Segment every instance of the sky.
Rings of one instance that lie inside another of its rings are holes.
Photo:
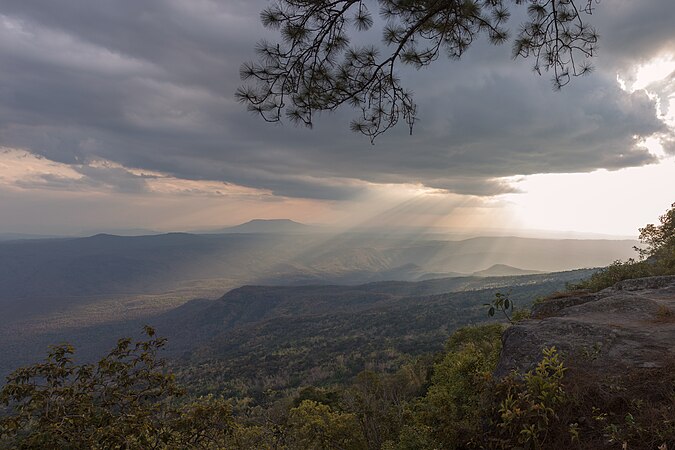
[[[347,108],[320,116],[311,130],[286,123],[270,125],[251,115],[234,98],[242,62],[252,60],[257,40],[276,37],[260,25],[259,13],[269,2],[262,0],[118,0],[113,3],[87,0],[0,0],[0,233],[72,234],[125,229],[169,231],[214,229],[258,218],[289,218],[300,222],[351,227],[392,225],[470,230],[538,230],[624,236],[636,235],[638,227],[653,222],[675,201],[675,4],[670,0],[602,0],[588,20],[600,33],[599,53],[593,60],[595,71],[558,91],[552,90],[550,76],[533,74],[530,60],[512,60],[509,44],[494,46],[478,40],[458,62],[442,58],[424,70],[400,69],[403,84],[414,92],[419,118],[412,137],[404,125],[383,135],[374,143],[348,129],[356,111]],[[513,4],[512,28],[518,28],[519,8]]]

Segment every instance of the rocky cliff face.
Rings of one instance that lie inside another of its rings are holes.
[[[562,352],[569,364],[582,365],[586,368],[601,371],[608,375],[619,374],[626,369],[662,367],[675,359],[675,276],[629,279],[597,293],[577,295],[546,301],[533,309],[533,319],[524,321],[507,329],[503,336],[503,349],[496,372],[497,376],[504,376],[514,369],[520,372],[529,370],[540,360],[542,348],[554,346]]]

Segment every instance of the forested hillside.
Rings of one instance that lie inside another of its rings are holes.
[[[306,234],[237,232],[228,234],[196,235],[182,233],[148,236],[126,236],[98,235],[86,238],[29,240],[0,242],[0,306],[3,312],[0,333],[6,349],[0,356],[0,373],[5,373],[16,365],[34,362],[34,355],[54,342],[73,341],[84,355],[101,354],[116,336],[129,334],[145,323],[154,323],[154,318],[194,299],[216,299],[232,289],[245,285],[349,285],[388,280],[419,281],[476,274],[481,276],[514,275],[533,268],[545,272],[582,267],[600,266],[632,253],[633,241],[533,239],[508,237],[486,237],[455,241],[404,234],[345,233],[341,234],[311,233]],[[470,288],[489,287],[489,278],[476,283]],[[451,287],[425,292],[438,294],[457,290]],[[412,292],[396,294],[414,296],[424,293]]]
[[[259,399],[269,390],[279,393],[308,384],[320,386],[345,383],[364,369],[389,371],[418,356],[440,351],[444,342],[458,327],[489,321],[485,305],[494,299],[497,292],[507,292],[518,308],[527,309],[534,299],[565,288],[567,283],[574,282],[591,274],[590,269],[552,274],[487,278],[464,277],[416,282],[383,282],[350,287],[336,286],[274,287],[247,286],[233,290],[218,300],[191,302],[159,318],[155,323],[169,339],[168,351],[181,357],[176,362],[177,375],[197,394],[225,392],[229,395],[252,396]]]

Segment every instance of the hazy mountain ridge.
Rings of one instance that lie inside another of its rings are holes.
[[[633,255],[633,241],[569,240],[563,241],[521,238],[478,238],[461,241],[415,241],[410,238],[375,238],[356,235],[337,236],[311,235],[240,234],[196,235],[184,233],[172,233],[163,235],[124,237],[101,234],[92,237],[0,242],[0,301],[47,296],[120,294],[166,290],[191,280],[225,278],[245,283],[283,284],[329,283],[354,284],[388,279],[417,280],[434,276],[469,274],[497,264],[519,267],[534,267],[542,271],[557,271],[583,267],[597,267]]]
[[[544,273],[543,271],[524,269],[511,266],[504,264],[496,264],[484,270],[474,272],[472,275],[475,276],[508,276],[527,275]]]
[[[5,241],[27,240],[46,239],[50,239],[57,238],[60,236],[54,235],[43,235],[39,234],[19,233],[0,233],[0,242]]]
[[[0,308],[4,312],[0,322],[0,335],[7,342],[4,358],[28,358],[33,351],[40,352],[48,344],[73,338],[74,343],[99,348],[111,337],[127,334],[154,317],[195,298],[216,298],[238,285],[330,285],[311,309],[304,293],[294,305],[282,301],[276,310],[257,303],[223,317],[241,328],[237,333],[244,333],[242,324],[255,328],[267,320],[305,321],[298,317],[346,315],[338,320],[348,322],[356,310],[376,316],[373,304],[398,303],[392,298],[425,296],[469,289],[488,289],[508,285],[508,278],[468,278],[464,275],[505,263],[513,267],[541,267],[541,270],[556,271],[580,266],[602,266],[616,259],[633,256],[633,241],[574,240],[564,242],[546,239],[488,237],[460,241],[424,240],[418,236],[376,236],[372,234],[313,234],[232,233],[231,234],[196,235],[189,232],[129,237],[102,234],[86,237],[0,242]],[[211,303],[190,302],[181,312],[197,313]],[[211,313],[200,312],[207,324]],[[386,280],[401,280],[389,284],[377,284]],[[330,289],[336,293],[332,297],[325,292]],[[5,369],[13,366],[0,362]],[[420,284],[414,282],[432,278]]]
[[[288,219],[254,219],[244,223],[234,226],[211,231],[211,233],[267,233],[276,234],[309,232],[313,227]]]
[[[576,270],[567,272],[519,276],[479,277],[455,277],[414,282],[396,281],[376,282],[353,286],[329,285],[283,286],[263,286],[247,285],[232,290],[215,300],[205,300],[199,299],[188,303],[164,315],[170,322],[191,321],[198,317],[204,317],[197,322],[203,325],[209,322],[220,328],[236,327],[242,324],[281,316],[322,314],[344,311],[353,312],[371,307],[376,304],[402,298],[428,296],[458,292],[467,292],[491,289],[548,284],[563,285],[568,282],[580,279],[591,274],[594,270]]]

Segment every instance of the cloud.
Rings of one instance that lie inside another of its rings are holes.
[[[50,162],[44,158],[37,158],[29,154],[14,150],[6,149],[0,153],[0,167],[4,173],[0,180],[0,185],[31,190],[37,189],[42,190],[85,192],[110,192],[128,194],[143,194],[151,192],[147,181],[162,177],[156,175],[138,174],[118,165],[100,162],[90,165],[68,165]]]
[[[675,13],[668,0],[601,2],[592,18],[602,37],[596,73],[575,81],[561,92],[553,92],[547,76],[537,77],[529,72],[530,61],[511,61],[508,47],[493,47],[479,40],[461,61],[439,61],[426,71],[400,71],[419,104],[420,121],[412,137],[401,127],[384,136],[372,147],[366,139],[347,130],[354,111],[346,110],[321,116],[313,130],[267,124],[246,113],[233,99],[240,63],[252,57],[255,43],[264,33],[257,15],[267,2],[238,0],[150,1],[120,0],[110,5],[85,0],[41,1],[5,0],[0,9],[0,144],[23,148],[54,161],[72,165],[83,180],[70,181],[54,176],[23,182],[54,188],[72,183],[106,186],[120,193],[147,192],[149,180],[130,172],[130,168],[159,172],[175,179],[243,186],[286,197],[343,200],[362,196],[374,184],[417,184],[458,193],[483,196],[513,191],[504,177],[541,173],[586,172],[605,167],[611,170],[654,163],[657,159],[639,144],[645,138],[656,134],[672,141],[672,132],[657,113],[656,100],[643,91],[625,92],[616,82],[617,71],[629,78],[635,64],[673,47],[672,25]],[[674,89],[671,83],[659,88],[663,99]],[[94,167],[102,159],[121,167]]]
[[[601,37],[600,57],[603,63],[616,69],[627,71],[637,63],[642,63],[650,60],[664,52],[673,53],[675,46],[675,36],[672,32],[672,25],[675,21],[675,8],[670,0],[651,0],[639,2],[628,0],[614,0],[610,1],[602,1],[597,8],[593,18],[594,23]]]

